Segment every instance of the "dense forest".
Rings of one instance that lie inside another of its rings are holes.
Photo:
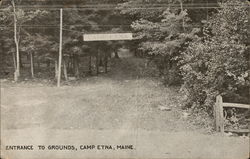
[[[165,86],[176,85],[181,86],[181,90],[185,95],[184,102],[186,108],[203,109],[210,113],[217,95],[222,95],[226,101],[234,102],[249,103],[249,75],[250,71],[249,62],[249,33],[249,2],[236,0],[153,0],[105,0],[101,1],[95,0],[23,0],[1,0],[0,16],[0,32],[1,78],[8,78],[17,82],[29,78],[57,79],[58,71],[59,27],[59,9],[63,7],[63,79],[67,81],[69,77],[81,79],[91,75],[97,75],[101,72],[100,67],[104,67],[104,72],[108,72],[110,58],[114,53],[114,58],[119,58],[118,51],[121,47],[128,49],[137,57],[147,59],[147,63],[154,63],[157,67],[159,76],[162,77]],[[134,41],[84,42],[82,36],[86,33],[122,33],[131,31],[134,35]]]

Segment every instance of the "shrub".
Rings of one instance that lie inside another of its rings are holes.
[[[216,95],[220,94],[224,96],[226,100],[242,100],[236,102],[249,102],[247,98],[249,97],[249,72],[250,74],[249,65],[249,45],[248,38],[249,40],[248,23],[248,11],[246,6],[250,5],[246,2],[242,2],[235,0],[228,0],[227,2],[219,4],[221,8],[205,23],[202,32],[204,36],[194,38],[189,44],[187,48],[182,54],[182,59],[180,62],[182,75],[184,82],[182,89],[187,95],[186,107],[204,107],[210,111],[214,103]]]

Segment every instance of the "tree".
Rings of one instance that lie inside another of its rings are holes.
[[[7,25],[8,23],[13,24],[14,28],[13,32],[14,34],[14,41],[16,49],[15,71],[14,74],[14,80],[17,81],[20,75],[20,41],[21,35],[22,25],[33,20],[37,17],[46,14],[46,12],[44,11],[39,10],[31,11],[25,11],[22,9],[18,8],[18,4],[19,6],[21,4],[21,0],[11,0],[10,2],[12,7],[6,7],[1,14],[3,15],[3,18],[0,19],[2,22],[3,20],[7,27]],[[10,20],[10,16],[13,15],[13,20]],[[12,14],[9,13],[13,12],[12,13]]]
[[[36,33],[38,34],[34,34],[26,33],[26,36],[22,38],[22,41],[20,42],[21,48],[20,46],[20,51],[24,52],[28,56],[30,57],[30,63],[31,77],[34,78],[34,63],[35,59],[38,61],[43,60],[50,61],[54,59],[55,57],[55,53],[57,53],[57,50],[52,46],[56,44],[54,43],[51,37],[52,36],[43,35]],[[47,53],[44,53],[45,52]]]
[[[20,36],[18,36],[20,32],[20,26],[18,30],[17,26],[18,14],[19,14],[16,10],[16,5],[14,0],[12,0],[11,2],[12,4],[13,10],[14,24],[13,22],[14,26],[14,40],[16,47],[16,68],[14,74],[14,80],[17,81],[19,76],[20,76],[20,61],[19,48],[19,44]]]
[[[187,10],[183,8],[183,1],[176,0],[170,1],[159,1],[158,3],[150,0],[143,3],[143,0],[138,0],[136,1],[129,1],[125,3],[120,6],[122,10],[121,13],[129,15],[134,17],[134,20],[131,26],[136,34],[136,38],[139,42],[137,47],[145,54],[157,64],[160,74],[164,79],[165,84],[172,84],[172,82],[177,80],[169,77],[177,76],[179,72],[176,64],[179,56],[179,52],[183,47],[184,43],[199,29],[192,29],[190,18],[188,17]],[[174,4],[176,7],[170,7],[170,4]],[[154,7],[155,5],[156,9],[152,9],[149,7]],[[128,5],[132,5],[134,7],[128,7]],[[167,7],[159,7],[159,5],[165,6]],[[136,9],[139,7],[141,9]]]
[[[248,11],[249,3],[235,0],[228,0],[225,2],[220,4],[220,9],[212,16],[208,20],[204,25],[202,35],[193,39],[189,44],[187,50],[182,53],[181,68],[184,81],[183,87],[187,96],[187,106],[195,108],[203,108],[210,110],[215,100],[215,96],[219,94],[223,95],[225,100],[231,100],[231,102],[236,102],[249,103],[249,88],[250,84],[249,79],[249,50]]]
[[[14,0],[10,1],[4,1],[3,7],[5,7],[0,17],[0,23],[2,23],[6,26],[10,26],[15,24],[13,19],[13,6],[15,6],[16,30],[14,44],[8,48],[19,48],[14,50],[16,55],[13,59],[15,62],[14,66],[15,70],[15,79],[16,81],[20,73],[20,56],[26,54],[28,49],[34,56],[35,61],[39,64],[44,59],[52,59],[56,62],[57,56],[56,52],[58,48],[58,24],[58,11],[55,10],[46,12],[40,9],[39,6],[58,5],[63,7],[66,5],[72,6],[72,9],[64,11],[63,40],[63,48],[64,60],[70,64],[67,70],[70,71],[71,64],[74,64],[75,75],[78,76],[79,72],[78,64],[81,62],[78,57],[89,56],[92,61],[96,59],[97,51],[96,49],[90,49],[91,45],[89,43],[83,42],[82,37],[83,33],[89,33],[108,32],[113,28],[127,28],[122,25],[127,22],[112,10],[101,9],[102,4],[111,4],[114,6],[121,1],[108,0],[103,3],[98,2],[94,0],[74,1],[67,0],[63,1],[56,1],[46,0],[35,2],[20,0]],[[50,44],[44,47],[38,43],[36,38],[35,42],[30,41],[30,47],[28,40],[38,36],[36,35],[39,34],[40,38],[50,40]],[[86,5],[84,4],[94,5],[98,4],[100,7],[93,9],[92,8],[84,10],[76,8],[80,5]],[[9,31],[6,37],[10,37],[9,32],[13,32],[11,27],[7,27],[4,29]],[[100,51],[100,58],[104,57],[105,51]],[[25,7],[30,5],[35,5],[32,10]],[[97,48],[100,43],[94,43],[93,47]],[[6,41],[2,38],[1,36],[1,41]],[[6,16],[5,20],[1,19]],[[45,27],[39,27],[37,26],[44,26]],[[110,45],[105,43],[106,46]],[[40,18],[46,18],[46,20]],[[5,32],[0,34],[6,34]],[[73,57],[73,60],[69,60]],[[6,47],[8,46],[4,43]]]
[[[11,64],[13,64],[14,68],[16,66],[16,62],[15,58],[14,51],[11,46],[14,44],[12,39],[10,37],[13,35],[9,28],[8,29],[6,25],[2,25],[0,28],[0,46],[1,52],[0,56],[1,62],[0,62],[2,70],[1,73],[3,73],[2,71],[4,70],[5,73],[3,74],[9,74],[10,72],[11,71],[6,68]],[[5,7],[7,8],[2,8],[0,12],[0,23],[3,24],[7,24],[11,22],[12,20],[13,19],[9,16],[11,13],[9,8],[11,7]],[[8,57],[9,55],[12,55],[11,61]]]

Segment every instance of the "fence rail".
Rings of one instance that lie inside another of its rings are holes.
[[[233,108],[237,108],[250,109],[250,105],[246,104],[232,103],[223,103],[222,95],[221,97],[220,95],[216,97],[216,102],[214,106],[214,111],[215,125],[216,131],[223,133],[226,132],[232,132],[245,133],[249,133],[250,131],[249,129],[233,130],[225,130],[224,127],[224,118],[223,109],[226,107]]]
[[[245,104],[231,103],[223,103],[223,107],[228,107],[237,108],[241,108],[250,109],[250,105]]]

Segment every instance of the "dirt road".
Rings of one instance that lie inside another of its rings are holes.
[[[160,82],[156,80],[148,78],[139,78],[125,73],[121,73],[118,69],[119,76],[110,75],[104,76],[87,78],[74,86],[65,86],[58,88],[49,86],[27,85],[16,84],[15,86],[2,84],[1,89],[1,126],[2,158],[28,159],[45,158],[95,158],[99,157],[106,158],[214,158],[233,158],[244,159],[248,157],[249,153],[249,139],[245,138],[221,136],[217,134],[205,134],[203,129],[193,125],[183,117],[183,112],[180,108],[180,96],[176,88],[163,88]],[[34,149],[29,151],[17,150],[6,150],[6,146],[14,146],[16,145],[33,145]],[[79,150],[49,150],[48,145],[72,145]],[[95,149],[91,150],[80,150],[80,145],[96,145]],[[132,145],[133,149],[120,150],[117,145]],[[112,150],[106,149],[97,149],[98,145],[112,146]],[[171,109],[170,111],[163,111],[158,109],[159,106],[165,106]],[[38,150],[38,145],[44,145],[46,150]]]

